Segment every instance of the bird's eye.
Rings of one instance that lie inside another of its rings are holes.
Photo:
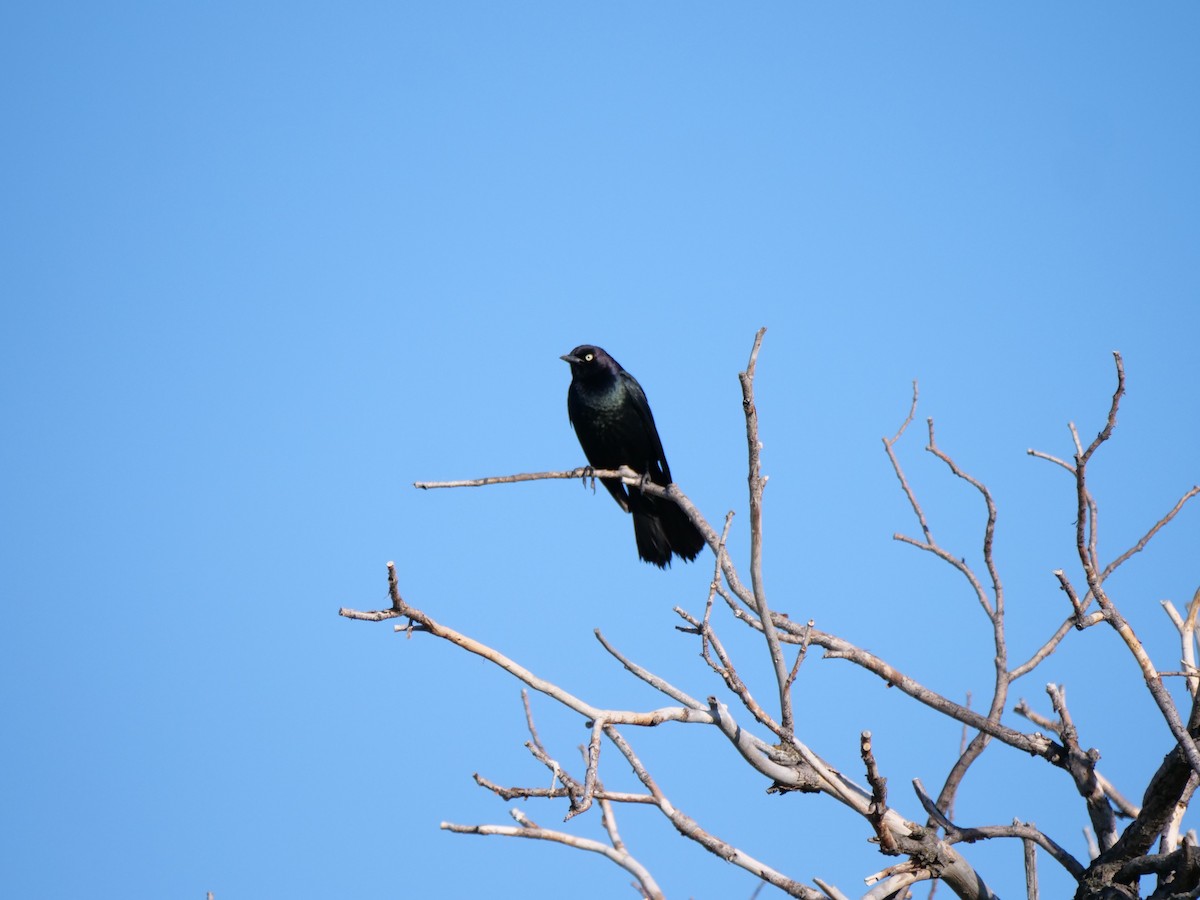
[[[590,352],[584,355],[584,360],[587,362],[591,362],[594,358],[594,354]]]

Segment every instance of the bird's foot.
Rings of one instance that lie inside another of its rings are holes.
[[[596,488],[595,468],[591,465],[587,465],[580,470],[582,473],[582,483],[586,489],[589,477],[591,480],[591,488],[594,495]]]
[[[641,474],[638,489],[643,491],[646,486],[653,483],[649,472]]]

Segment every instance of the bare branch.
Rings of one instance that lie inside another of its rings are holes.
[[[912,782],[919,801],[928,814],[937,821],[945,831],[947,843],[971,843],[985,839],[1004,837],[1011,837],[1032,840],[1048,852],[1075,878],[1081,877],[1085,867],[1069,853],[1031,824],[1014,823],[1006,826],[967,827],[955,825],[945,816],[926,792],[919,778]]]
[[[692,626],[692,629],[702,635],[702,657],[716,674],[720,676],[730,690],[736,694],[746,708],[756,719],[784,741],[788,740],[785,731],[753,697],[748,687],[739,676],[721,641],[708,623],[697,619],[677,606],[674,611]],[[707,651],[709,647],[717,654],[717,661],[713,660]]]
[[[521,694],[527,727],[530,733],[532,741],[535,747],[545,752],[545,748],[541,741],[533,719],[532,708],[530,702],[528,690],[522,687]]]
[[[926,449],[947,465],[955,476],[965,481],[978,491],[984,500],[987,513],[983,541],[983,560],[992,584],[992,603],[972,570],[962,559],[950,558],[951,564],[966,576],[975,590],[977,598],[991,624],[994,649],[993,662],[995,671],[993,694],[987,717],[989,721],[998,722],[1003,712],[1012,678],[1007,671],[1007,648],[1004,619],[1005,613],[1004,590],[994,559],[994,539],[997,510],[989,489],[981,482],[966,472],[944,451],[937,446],[933,418],[927,419],[929,443]],[[968,769],[986,748],[990,740],[988,733],[981,731],[965,748],[948,775],[938,798],[938,808],[949,809],[960,784]]]
[[[850,898],[835,887],[815,877],[813,881],[825,894],[831,900],[850,900]]]
[[[597,627],[593,633],[602,646],[629,671],[652,687],[684,705],[693,709],[706,709],[705,705],[663,679],[641,666],[631,661],[612,646]]]
[[[993,553],[997,511],[991,493],[983,483],[967,473],[944,451],[937,445],[933,419],[927,418],[929,440],[926,449],[947,465],[953,474],[975,487],[984,500],[987,513],[983,539],[983,560],[992,583],[991,600],[972,569],[965,560],[940,546],[934,538],[917,497],[907,480],[895,452],[894,445],[903,434],[915,413],[917,396],[915,383],[913,404],[905,421],[893,439],[884,439],[885,449],[904,492],[920,523],[925,540],[919,541],[897,533],[893,538],[932,553],[959,571],[969,582],[981,607],[989,619],[993,633],[995,678],[992,701],[985,721],[997,726],[1002,715],[1012,677],[1007,670],[1007,648],[1004,624],[1004,591]],[[947,777],[939,796],[938,807],[947,809],[968,769],[986,748],[994,730],[982,727],[979,733],[965,747]]]
[[[881,851],[889,855],[895,855],[900,852],[894,835],[885,825],[885,814],[888,808],[887,802],[886,779],[879,773],[873,750],[871,731],[863,731],[860,736],[860,753],[866,769],[867,780],[871,787],[871,802],[867,811],[867,817],[877,835]]]
[[[800,644],[793,666],[788,675],[787,683],[789,690],[794,683],[798,675],[800,667],[806,657],[809,644],[809,638],[814,625],[814,621],[810,619],[807,623],[804,630],[801,635]]]
[[[1200,484],[1186,491],[1170,511],[1151,527],[1149,531],[1134,545],[1106,566],[1099,580],[1104,581],[1122,564],[1135,554],[1143,550],[1156,533],[1172,521],[1188,501],[1200,493]]]
[[[1116,424],[1116,418],[1121,398],[1125,392],[1125,376],[1121,354],[1117,351],[1113,351],[1117,374],[1117,385],[1114,392],[1105,425],[1085,452],[1082,453],[1079,462],[1085,465],[1099,446],[1105,441],[1109,439]]]
[[[979,840],[1009,837],[1032,841],[1047,851],[1074,877],[1079,878],[1083,873],[1085,867],[1063,848],[1031,824],[1016,824],[1005,826],[984,826],[958,829],[955,835],[955,842],[973,843]]]
[[[981,606],[989,617],[993,615],[991,604],[982,585],[973,571],[962,558],[957,556],[935,543],[922,542],[902,534],[897,533],[892,536],[894,540],[913,546],[931,553],[950,565],[957,570],[968,580]]]
[[[1115,808],[1118,815],[1131,819],[1136,818],[1140,813],[1140,808],[1127,799],[1099,770],[1095,770],[1095,776],[1099,785]]]
[[[1026,881],[1026,892],[1027,900],[1039,900],[1039,886],[1037,874],[1036,851],[1036,842],[1029,838],[1023,839],[1024,862]],[[1013,824],[1019,824],[1016,819]]]
[[[597,771],[600,754],[600,742],[601,730],[604,726],[604,719],[596,719],[593,724],[591,738],[585,752],[586,763],[585,778],[581,799],[577,805],[573,804],[564,821],[568,820],[590,808],[592,804],[597,781]]]
[[[1061,724],[1050,719],[1035,711],[1028,704],[1022,697],[1013,709],[1013,712],[1028,719],[1038,727],[1055,734],[1059,734]]]
[[[721,539],[686,495],[674,484],[664,487],[646,482],[640,475],[627,466],[612,470],[596,469],[584,467],[563,471],[552,471],[441,482],[414,482],[414,486],[424,490],[441,488],[472,487],[541,480],[564,479],[609,478],[619,480],[627,486],[636,487],[647,495],[672,501],[680,507],[705,538],[710,548],[716,553],[721,545]],[[742,584],[727,553],[720,553],[718,557],[721,570],[734,594],[751,608],[758,605],[753,592]],[[366,618],[369,614],[343,609],[339,614],[352,618]],[[377,616],[384,619],[390,616]]]
[[[1095,765],[1100,755],[1095,749],[1084,751],[1078,740],[1076,729],[1066,705],[1065,694],[1059,686],[1050,684],[1045,688],[1060,719],[1059,733],[1067,752],[1067,771],[1072,775],[1079,793],[1085,800],[1090,818],[1101,850],[1106,850],[1113,846],[1117,839],[1117,830],[1113,811],[1095,774]]]
[[[925,538],[925,545],[933,545],[934,541],[922,509],[913,491],[908,483],[904,472],[894,451],[894,444],[901,438],[914,416],[918,399],[918,384],[914,379],[912,402],[908,415],[894,436],[890,440],[886,437],[882,439],[889,460],[905,494],[917,518]],[[910,541],[918,546],[918,542]]]
[[[1200,691],[1200,672],[1197,668],[1196,652],[1197,642],[1197,620],[1200,615],[1200,588],[1197,589],[1188,607],[1186,618],[1182,617],[1169,600],[1162,601],[1163,608],[1179,632],[1181,641],[1181,663],[1187,675],[1189,692],[1195,699]]]
[[[898,441],[914,418],[918,403],[919,390],[917,381],[915,378],[912,383],[912,396],[910,408],[906,417],[893,437],[889,440],[885,438],[884,440],[886,444],[893,445]]]
[[[890,867],[865,879],[866,883],[875,885],[863,896],[862,900],[896,900],[900,898],[910,896],[909,886],[933,877],[932,871],[909,861]]]
[[[1142,670],[1144,679],[1169,728],[1176,739],[1193,771],[1200,773],[1200,752],[1184,727],[1172,700],[1149,656],[1129,625],[1105,596],[1097,583],[1093,590],[1104,609],[1107,619],[1124,641]]]
[[[961,705],[925,687],[870,652],[857,647],[842,639],[816,629],[811,629],[810,643],[826,648],[825,658],[845,659],[866,669],[920,702],[957,720],[1023,751],[1043,757],[1057,764],[1062,747],[1040,735],[1027,735],[1003,725]],[[786,640],[799,641],[799,636],[788,636]]]
[[[698,843],[713,854],[746,870],[790,895],[805,900],[825,900],[819,892],[795,881],[704,830],[697,822],[673,806],[620,733],[615,728],[605,727],[605,735],[614,743],[629,762],[637,776],[655,799],[658,807],[682,835]]]
[[[1068,428],[1073,440],[1076,452],[1076,457],[1082,456],[1083,450],[1077,429],[1074,422],[1068,422]],[[1074,467],[1072,467],[1072,471],[1074,471]]]
[[[602,824],[608,834],[610,842],[615,850],[622,851],[626,848],[620,836],[615,817],[615,813],[610,798],[601,790],[597,795],[602,811]],[[647,795],[648,802],[653,802],[653,798]]]
[[[1142,806],[1133,822],[1126,827],[1115,845],[1099,857],[1089,869],[1088,878],[1092,885],[1104,885],[1128,862],[1148,852],[1155,842],[1165,835],[1169,840],[1180,814],[1180,804],[1186,806],[1195,788],[1197,777],[1185,755],[1184,748],[1177,744],[1166,756],[1151,778],[1144,792]],[[1189,733],[1194,735],[1200,732],[1200,707],[1194,701],[1187,726]]]
[[[376,622],[388,619],[402,617],[403,613],[392,610],[359,611],[344,607],[339,609],[339,616],[351,619]]]
[[[1028,455],[1051,462],[1060,466],[1074,474],[1074,466],[1059,458],[1043,452],[1031,448],[1026,451]]]
[[[549,696],[592,721],[598,718],[612,724],[655,726],[667,721],[713,724],[710,714],[706,711],[683,707],[669,707],[643,712],[600,709],[573,695],[551,682],[545,680],[492,648],[437,622],[420,610],[401,602],[400,607],[386,612],[393,615],[407,617],[422,627],[423,631],[454,644],[495,664],[532,688]],[[351,610],[343,610],[342,614],[350,618],[367,618],[367,615]],[[394,576],[394,563],[388,563],[390,580]],[[396,626],[398,631],[405,630],[405,626]]]
[[[619,470],[600,470],[585,466],[569,470],[517,474],[437,482],[433,481],[419,481],[413,483],[413,487],[423,490],[466,487],[475,487],[553,479],[583,480],[591,478],[626,478],[626,466]],[[634,474],[638,482],[642,479]]]
[[[494,793],[503,800],[524,799],[570,799],[572,795],[566,788],[504,787],[475,772],[472,777],[476,784]],[[636,804],[654,803],[653,798],[648,795],[625,792],[606,791],[598,787],[594,792],[595,800],[617,803]]]
[[[1140,668],[1147,687],[1192,770],[1200,775],[1200,753],[1185,727],[1160,675],[1141,642],[1104,589],[1096,548],[1096,506],[1086,483],[1087,464],[1100,446],[1112,436],[1121,398],[1125,391],[1125,377],[1122,358],[1118,352],[1114,352],[1117,375],[1117,384],[1104,427],[1085,451],[1081,448],[1076,429],[1071,428],[1077,449],[1075,472],[1077,503],[1076,548],[1091,595],[1095,598],[1106,620],[1121,637]],[[1079,617],[1083,608],[1077,599],[1071,598]],[[1148,540],[1157,529],[1152,529],[1144,540]]]
[[[627,851],[614,848],[597,841],[558,831],[534,827],[520,827],[493,825],[460,825],[442,821],[440,827],[444,830],[459,834],[498,835],[543,840],[562,844],[576,849],[601,854],[632,874],[645,894],[655,900],[665,900],[665,896],[647,869]]]
[[[1003,590],[993,556],[993,544],[997,510],[990,492],[981,482],[960,468],[951,457],[936,445],[933,418],[927,419],[929,442],[927,450],[945,463],[954,475],[972,485],[981,495],[985,502],[987,513],[983,545],[983,559],[993,585],[993,593],[997,607],[994,614],[991,605],[981,587],[976,588],[982,606],[989,617],[996,616],[1003,618]],[[998,632],[1002,639],[1002,628]]]
[[[1080,601],[1070,581],[1062,569],[1058,569],[1053,572],[1053,574],[1059,582],[1061,588],[1067,595],[1072,605],[1075,615],[1075,625],[1076,629],[1081,630],[1086,627],[1084,614],[1085,610],[1084,606]]]
[[[793,710],[788,672],[767,602],[762,567],[762,498],[767,479],[761,472],[761,445],[758,434],[758,420],[753,388],[757,359],[766,328],[760,328],[756,335],[746,370],[739,375],[743,396],[743,405],[746,421],[748,452],[748,475],[751,540],[751,582],[754,598],[754,608],[763,624],[762,631],[766,639],[769,655],[775,672],[780,706],[780,724],[783,735],[790,736],[794,730]]]
[[[1031,671],[1053,652],[1080,619],[1074,614],[1059,626],[1051,637],[1024,663],[1011,670],[1009,674],[1010,683],[1027,674]],[[1089,627],[1103,620],[1103,614],[1094,612],[1091,617],[1083,617],[1083,627]]]
[[[711,620],[715,596],[719,594],[729,603],[731,607],[736,607],[736,603],[722,587],[721,580],[722,564],[726,555],[726,544],[734,513],[730,511],[726,516],[713,573],[706,599],[703,621],[706,628],[701,630],[702,646],[702,658],[709,662],[707,628]]]
[[[1163,852],[1169,852],[1178,848],[1182,842],[1180,834],[1182,821],[1197,787],[1200,786],[1200,778],[1192,772],[1183,791],[1175,803],[1175,807],[1161,836],[1160,847]]]
[[[575,808],[584,793],[583,787],[552,757],[548,754],[544,748],[532,741],[528,741],[524,745],[535,758],[549,769],[552,775],[551,787],[556,782],[561,783],[565,790],[571,809]],[[564,821],[570,818],[569,814]]]

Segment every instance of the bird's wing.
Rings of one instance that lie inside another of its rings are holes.
[[[647,398],[639,383],[627,373],[623,372],[622,376],[627,388],[631,407],[636,413],[637,426],[633,429],[637,434],[629,436],[644,443],[643,450],[648,462],[655,464],[659,471],[650,470],[651,479],[657,483],[668,484],[672,481],[669,468],[662,445]],[[660,474],[664,480],[659,479]]]

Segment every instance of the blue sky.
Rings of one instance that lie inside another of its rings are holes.
[[[754,4],[10,4],[0,15],[3,141],[0,360],[5,416],[3,516],[6,849],[0,891],[11,897],[475,897],[634,896],[615,866],[553,846],[443,834],[439,821],[508,823],[507,805],[472,785],[476,770],[501,783],[549,783],[526,751],[518,683],[445,645],[336,617],[337,608],[386,606],[384,562],[396,559],[406,600],[603,706],[659,706],[597,647],[592,628],[698,697],[720,691],[670,607],[703,608],[709,563],[660,572],[636,561],[630,525],[608,498],[563,481],[422,494],[410,482],[570,467],[584,461],[566,418],[567,368],[557,357],[582,341],[606,347],[647,389],[677,481],[713,522],[739,509],[733,551],[746,554],[744,426],[736,377],[762,324],[759,397],[767,488],[765,568],[773,605],[868,647],[948,696],[987,696],[991,655],[987,626],[957,575],[890,537],[918,531],[879,445],[904,419],[914,377],[943,448],[992,487],[1001,510],[996,552],[1009,594],[1011,655],[1028,655],[1066,614],[1050,572],[1072,565],[1074,503],[1066,473],[1024,455],[1029,446],[1069,456],[1068,420],[1088,438],[1103,424],[1119,348],[1130,380],[1118,430],[1093,467],[1105,556],[1119,554],[1198,480],[1200,247],[1200,10],[1185,4]],[[854,895],[861,877],[884,867],[862,822],[814,796],[768,797],[715,735],[668,728],[627,735],[680,808],[794,878],[822,877]],[[800,682],[801,734],[834,764],[861,781],[856,735],[870,728],[900,811],[920,815],[907,783],[941,784],[960,733],[840,662],[809,659]],[[1043,684],[1063,681],[1085,744],[1100,748],[1106,774],[1136,798],[1170,738],[1111,632],[1077,634],[1017,692],[1048,712]],[[1033,820],[1082,857],[1084,809],[1063,774],[995,746],[966,781],[957,810],[968,825]],[[1185,603],[1197,586],[1198,511],[1192,508],[1110,582],[1116,598],[1165,670],[1180,652],[1157,601]],[[755,882],[679,839],[661,816],[629,809],[621,832],[671,897],[749,897]],[[983,517],[979,499],[926,454],[916,426],[899,451],[940,540],[977,561]],[[542,739],[565,762],[588,735],[577,719],[535,699]],[[997,890],[1020,893],[1020,847],[967,848]],[[723,623],[749,678],[767,675],[754,643]],[[556,825],[565,809],[529,806],[530,817]],[[608,750],[610,787],[633,784]],[[1067,890],[1046,859],[1047,895]]]

